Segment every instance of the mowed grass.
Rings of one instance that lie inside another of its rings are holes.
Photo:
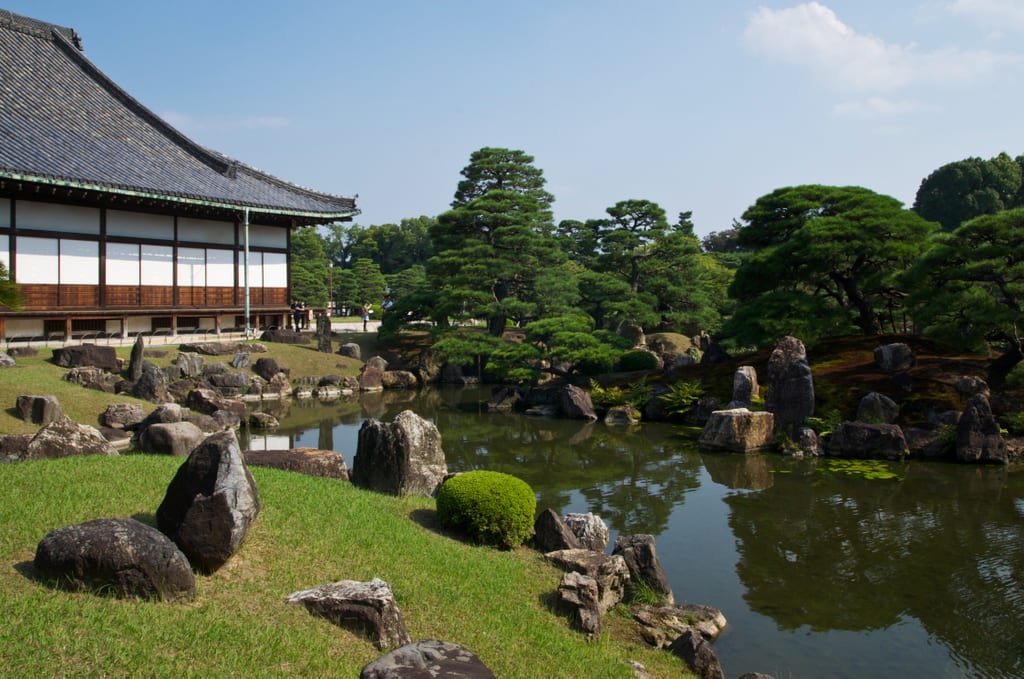
[[[94,426],[99,425],[98,416],[112,403],[139,403],[147,413],[156,408],[157,404],[137,399],[127,394],[113,394],[87,389],[64,380],[67,369],[52,363],[53,348],[43,348],[34,356],[16,358],[17,366],[0,370],[0,434],[29,434],[37,432],[40,426],[21,420],[15,408],[18,396],[51,394],[56,396],[64,412],[77,422]],[[314,345],[301,346],[260,342],[269,351],[252,354],[252,363],[262,357],[273,357],[282,366],[290,369],[292,378],[333,374],[343,376],[358,375],[362,362],[337,354],[319,353]],[[146,348],[146,360],[162,367],[171,364],[179,353],[177,345],[158,345]],[[230,363],[231,356],[203,356],[207,363],[221,362]],[[132,346],[115,347],[117,355],[127,362]],[[251,368],[245,368],[240,371],[251,373]],[[335,339],[335,351],[340,343]]]
[[[622,614],[609,613],[604,637],[591,643],[572,629],[567,618],[551,610],[560,574],[526,546],[510,552],[465,544],[437,528],[433,499],[396,498],[358,489],[348,483],[253,467],[263,508],[241,550],[218,573],[197,576],[198,595],[194,603],[176,604],[128,600],[57,590],[34,579],[31,564],[38,541],[54,528],[103,517],[131,516],[150,524],[181,459],[135,455],[118,457],[82,457],[0,465],[0,674],[7,676],[155,676],[238,677],[315,676],[357,677],[361,668],[381,654],[372,643],[284,601],[293,592],[344,579],[367,581],[377,576],[391,585],[413,640],[433,638],[459,643],[473,651],[499,677],[632,677],[628,659],[643,663],[654,676],[685,676],[683,662],[664,651],[655,651],[632,637]]]

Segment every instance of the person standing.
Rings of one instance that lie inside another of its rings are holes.
[[[363,325],[363,332],[368,332],[368,323],[370,319],[371,310],[370,306],[368,302],[364,301],[362,305],[361,314]]]

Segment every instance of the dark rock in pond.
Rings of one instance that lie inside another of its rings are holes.
[[[589,576],[573,571],[563,575],[559,584],[557,592],[560,605],[563,609],[567,609],[578,625],[580,631],[592,638],[600,638],[602,614],[599,602],[599,588],[596,580]]]
[[[48,459],[82,455],[103,455],[114,456],[119,454],[95,427],[77,423],[65,415],[42,427],[31,439],[26,449],[25,459]]]
[[[21,395],[16,398],[16,409],[21,419],[27,422],[44,425],[59,419],[64,415],[60,403],[55,395]]]
[[[384,387],[384,370],[376,363],[367,362],[363,367],[358,378],[358,388],[362,391],[381,391]]]
[[[278,373],[283,372],[287,375],[290,375],[290,370],[282,368],[274,358],[270,357],[259,358],[252,367],[253,372],[265,379],[269,381]]]
[[[417,385],[417,377],[412,372],[403,370],[386,370],[382,376],[382,387],[389,389],[404,389],[415,388]]]
[[[899,407],[897,403],[887,396],[876,392],[870,392],[860,400],[857,411],[856,420],[860,422],[882,424],[893,424],[899,415]]]
[[[125,381],[119,376],[108,372],[102,369],[90,366],[71,368],[64,375],[64,380],[87,388],[112,394],[117,392],[118,386]]]
[[[876,365],[881,369],[888,372],[895,372],[910,369],[916,365],[916,356],[912,349],[905,343],[893,343],[884,345],[875,348],[873,353]]]
[[[509,412],[515,410],[524,402],[523,392],[520,388],[512,386],[504,386],[492,388],[491,397],[487,404],[488,411]]]
[[[412,642],[389,584],[376,578],[369,582],[346,580],[291,594],[286,603],[304,606],[311,613],[324,618],[334,624],[359,634],[367,635],[381,650],[401,647]]]
[[[158,527],[179,546],[194,567],[209,572],[217,570],[235,553],[244,541],[260,510],[260,499],[254,479],[245,464],[233,431],[225,431],[210,436],[194,449],[173,478],[156,513]]]
[[[254,412],[249,415],[248,423],[250,427],[255,429],[268,430],[277,429],[280,425],[278,419],[268,413],[258,412]]]
[[[808,427],[801,427],[796,430],[792,443],[792,447],[788,446],[784,446],[782,452],[795,458],[800,459],[808,457],[818,457],[824,454],[824,450],[817,433],[812,429]]]
[[[871,424],[859,422],[842,423],[833,433],[828,442],[827,454],[835,457],[869,459],[899,460],[909,452],[902,430],[899,426],[891,424]]]
[[[145,418],[145,414],[141,405],[133,403],[115,403],[109,404],[100,417],[100,421],[104,426],[116,429],[129,430],[133,429],[139,425]]]
[[[620,426],[635,426],[640,424],[640,411],[630,405],[618,405],[609,408],[604,418],[605,425]]]
[[[597,581],[599,593],[599,609],[602,615],[624,599],[626,586],[630,578],[629,571],[622,557],[618,555],[609,555],[602,552],[585,549],[569,549],[550,552],[543,555],[545,559],[567,572],[577,572],[592,577]]]
[[[695,426],[705,426],[715,411],[720,410],[717,399],[713,396],[702,396],[691,407],[682,414],[681,418],[684,424]]]
[[[956,447],[956,459],[962,462],[1007,464],[1008,455],[1006,442],[1001,433],[999,424],[993,416],[988,399],[983,394],[976,394],[969,399],[957,426]]]
[[[144,453],[170,455],[182,457],[186,456],[198,445],[203,441],[206,435],[198,426],[190,422],[177,422],[152,424],[141,431],[138,438],[138,445]]]
[[[373,419],[364,421],[358,433],[357,451],[353,461],[351,480],[355,485],[393,495],[411,495],[432,496],[448,473],[440,434],[435,425],[409,410],[401,412],[390,424]]]
[[[230,363],[232,368],[239,369],[249,368],[251,362],[251,355],[247,352],[238,352],[233,357]]]
[[[194,352],[180,352],[175,361],[183,376],[187,378],[193,378],[198,377],[204,374],[204,364],[205,360],[202,355]]]
[[[441,384],[462,385],[477,383],[476,377],[470,377],[465,375],[462,367],[454,364],[447,363],[442,366],[438,380]]]
[[[193,600],[196,594],[195,576],[185,556],[166,536],[156,529],[129,518],[96,519],[95,520],[54,530],[38,544],[33,564],[37,576],[62,588],[74,591],[87,591],[124,598],[158,599],[164,601]]]
[[[750,411],[744,407],[730,410],[719,410],[712,413],[699,438],[700,450],[749,453],[761,451],[773,447],[775,443],[774,433],[775,419],[771,412],[763,411]]]
[[[600,552],[604,551],[609,541],[609,530],[607,524],[597,515],[589,511],[588,513],[567,513],[563,519],[565,524],[577,538],[582,548]]]
[[[133,382],[138,381],[142,375],[145,350],[143,336],[140,334],[137,336],[130,354],[129,361],[129,379]]]
[[[144,363],[142,376],[132,385],[131,394],[137,398],[162,403],[170,401],[168,386],[169,382],[167,374],[155,365],[148,363]]]
[[[955,455],[954,442],[949,440],[936,428],[914,427],[907,427],[902,429],[911,456],[929,459],[952,459]]]
[[[408,679],[412,677],[423,679],[444,678],[444,677],[470,679],[495,679],[495,675],[482,663],[476,655],[456,644],[432,639],[428,639],[403,646],[364,666],[360,674],[360,679]]]
[[[120,369],[116,354],[115,348],[111,346],[100,346],[92,344],[77,345],[53,349],[53,358],[56,365],[68,368],[88,366],[96,367],[112,373],[118,373]]]
[[[347,357],[352,358],[357,360],[361,360],[361,348],[359,344],[351,342],[340,345],[338,350],[338,354]]]
[[[336,374],[331,374],[321,377],[317,382],[317,387],[334,386],[338,386],[343,382],[340,376]]]
[[[560,393],[560,399],[559,404],[562,414],[569,419],[575,419],[598,420],[589,392],[581,388],[574,385],[566,385]]]
[[[627,536],[618,536],[613,547],[612,554],[622,556],[630,573],[630,587],[635,588],[640,582],[645,583],[652,590],[670,604],[674,603],[674,598],[671,586],[656,552],[654,536],[647,534],[636,534]]]
[[[544,553],[568,549],[577,549],[581,547],[578,539],[572,531],[562,520],[554,510],[548,508],[539,514],[534,524],[534,543],[537,549]]]
[[[343,456],[335,451],[310,448],[293,448],[285,450],[248,450],[243,453],[246,465],[266,467],[299,473],[309,476],[335,479],[349,481],[349,472]]]
[[[277,328],[265,331],[260,338],[262,341],[297,345],[308,345],[310,336],[300,332],[284,329]]]
[[[804,345],[798,338],[788,336],[780,340],[770,355],[767,368],[769,388],[766,400],[766,410],[774,414],[776,428],[787,430],[799,425],[808,417],[814,415],[814,384]]]
[[[710,644],[700,633],[693,630],[688,630],[682,634],[669,646],[668,650],[675,655],[683,659],[690,669],[701,679],[726,679],[720,663]]]
[[[712,641],[718,637],[727,624],[726,618],[719,609],[699,604],[678,604],[660,605],[634,604],[629,607],[630,613],[634,619],[644,640],[652,646],[663,649],[670,647],[673,641],[685,632],[692,630],[697,632],[707,640]]]
[[[749,407],[755,397],[759,396],[760,389],[757,377],[756,369],[752,366],[741,366],[734,372],[732,401]]]

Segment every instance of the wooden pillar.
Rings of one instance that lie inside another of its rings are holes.
[[[72,333],[72,321],[70,317],[65,317],[64,343],[70,341]]]

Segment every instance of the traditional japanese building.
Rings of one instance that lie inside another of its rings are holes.
[[[119,87],[86,58],[76,31],[0,11],[0,257],[24,296],[24,307],[16,311],[0,306],[0,338],[8,343],[20,340],[64,340],[156,334],[211,333],[284,324],[290,303],[289,256],[290,234],[295,227],[349,220],[358,213],[354,199],[310,191],[271,176],[192,142]]]

